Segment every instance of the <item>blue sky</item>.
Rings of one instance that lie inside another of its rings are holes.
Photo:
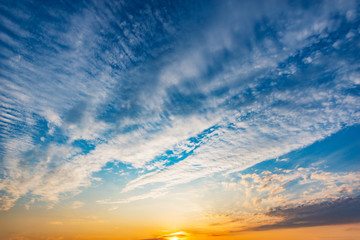
[[[1,210],[8,211],[13,208],[53,207],[72,202],[79,208],[87,205],[117,209],[128,203],[160,199],[169,194],[201,190],[197,199],[207,201],[211,214],[236,219],[258,213],[270,219],[299,211],[298,205],[306,209],[326,208],[320,203],[327,201],[331,206],[358,205],[360,178],[359,152],[360,90],[360,30],[359,3],[355,1],[119,1],[58,1],[1,1],[0,8],[0,175]],[[249,220],[252,229],[290,227],[280,223],[259,222]],[[326,224],[321,219],[330,218],[327,214],[302,218],[315,220],[310,225]],[[344,222],[359,222],[358,218],[346,216]],[[204,200],[210,194],[213,200]]]

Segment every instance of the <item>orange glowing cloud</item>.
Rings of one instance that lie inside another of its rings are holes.
[[[160,239],[169,240],[185,240],[188,235],[187,233],[183,231],[179,231],[179,232],[172,233],[167,235],[163,235]]]

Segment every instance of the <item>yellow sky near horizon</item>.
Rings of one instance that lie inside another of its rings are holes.
[[[132,240],[148,239],[165,240],[267,240],[320,240],[324,239],[341,240],[356,240],[360,234],[360,223],[296,228],[266,230],[262,231],[249,231],[235,230],[234,225],[229,226],[225,224],[224,225],[214,226],[204,222],[199,222],[199,219],[186,219],[189,221],[177,224],[176,221],[161,221],[155,222],[147,221],[139,222],[131,221],[127,222],[123,219],[117,221],[112,218],[105,219],[92,216],[81,217],[75,211],[74,216],[58,220],[54,219],[49,222],[49,218],[42,216],[35,217],[30,214],[20,219],[10,219],[0,222],[2,230],[0,233],[0,239],[5,240]]]
[[[170,194],[157,199],[128,203],[115,209],[108,205],[90,204],[80,206],[80,202],[72,203],[68,206],[64,204],[59,204],[50,209],[45,208],[34,205],[28,209],[18,206],[8,211],[0,212],[0,224],[1,228],[0,235],[0,240],[133,240],[153,239],[166,240],[265,240],[289,240],[303,240],[306,235],[306,240],[330,239],[335,240],[356,240],[360,233],[360,223],[352,224],[294,228],[259,231],[244,231],[250,228],[274,223],[284,220],[277,217],[271,217],[265,214],[246,212],[244,207],[238,217],[226,215],[227,207],[220,202],[214,200],[216,194],[208,195],[208,201],[201,201],[188,192],[186,202],[180,195]],[[220,214],[215,214],[214,209],[218,209]],[[232,207],[232,211],[237,210]]]
[[[165,229],[157,233],[149,234],[145,233],[150,229],[135,229],[131,228],[127,229],[113,229],[112,233],[106,231],[111,229],[95,230],[90,228],[88,229],[83,229],[77,233],[75,229],[72,229],[74,233],[61,234],[61,231],[50,232],[46,234],[38,232],[31,234],[21,233],[12,235],[8,238],[4,238],[1,235],[1,239],[8,240],[72,240],[102,240],[148,239],[171,240],[225,240],[231,239],[238,240],[286,240],[290,239],[295,240],[301,240],[305,239],[310,240],[331,239],[336,240],[356,240],[360,234],[360,223],[355,224],[351,224],[327,226],[285,229],[281,229],[262,231],[250,231],[238,233],[231,233],[227,232],[219,233],[212,233],[210,228],[208,233],[204,232],[192,233],[184,232],[186,236],[182,233],[178,235],[169,233],[165,233]]]

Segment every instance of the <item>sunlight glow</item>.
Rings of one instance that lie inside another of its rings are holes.
[[[177,240],[186,239],[187,233],[183,231],[179,231],[179,232],[172,233],[167,235],[161,236],[164,238],[168,240]]]

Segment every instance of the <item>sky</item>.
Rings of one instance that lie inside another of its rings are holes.
[[[163,0],[88,0],[84,1],[0,0],[0,240],[123,240],[278,239],[328,239],[355,240],[360,232],[360,2],[355,0],[302,1],[298,0],[256,0],[252,1],[232,0]]]

